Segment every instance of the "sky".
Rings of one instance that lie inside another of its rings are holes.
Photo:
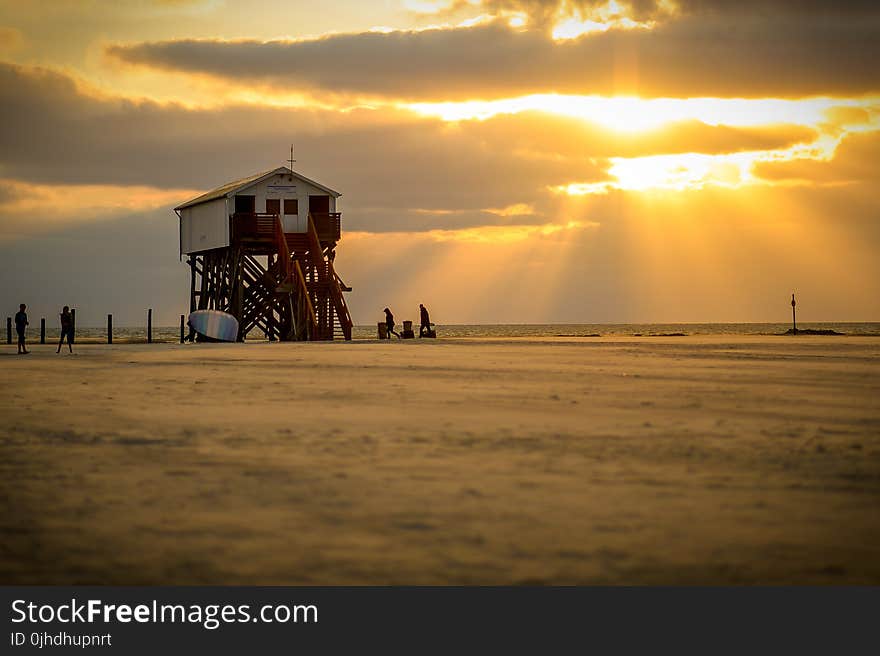
[[[230,180],[284,165],[294,142],[297,171],[341,192],[343,237],[337,250],[336,269],[353,291],[347,298],[355,323],[374,323],[390,305],[399,319],[416,319],[422,302],[438,323],[785,322],[790,316],[790,294],[797,292],[800,321],[880,321],[880,5],[872,0],[740,0],[326,0],[320,5],[292,0],[59,0],[40,3],[0,0],[0,305],[10,317],[24,301],[33,316],[54,317],[61,305],[77,306],[79,325],[100,325],[111,312],[117,325],[140,325],[151,306],[159,324],[172,325],[188,310],[189,269],[179,260],[175,205]]]

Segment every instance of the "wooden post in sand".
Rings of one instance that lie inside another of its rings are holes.
[[[792,310],[793,334],[797,334],[796,319],[796,302],[794,293],[793,292],[791,302]]]
[[[183,344],[185,340],[185,316],[180,314],[180,343]]]
[[[112,314],[107,314],[107,343],[112,345],[113,335],[113,331]]]
[[[147,343],[152,343],[152,308],[148,309],[147,333]]]
[[[46,344],[46,322],[45,318],[41,318],[40,339],[40,344]]]
[[[11,317],[7,317],[7,344],[12,344],[12,319]]]

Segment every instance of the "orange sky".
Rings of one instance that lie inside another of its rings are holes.
[[[876,192],[880,166],[880,10],[871,2],[668,0],[607,1],[503,0],[327,2],[319,13],[312,3],[215,0],[62,0],[41,4],[0,1],[0,265],[5,283],[0,300],[9,309],[23,302],[50,317],[56,305],[77,305],[86,323],[114,311],[122,323],[139,321],[142,308],[152,305],[166,324],[186,309],[188,271],[177,259],[177,226],[171,207],[209,187],[284,163],[289,143],[296,142],[298,170],[342,192],[343,236],[336,265],[354,291],[349,300],[356,323],[370,323],[387,304],[402,318],[422,301],[440,323],[555,322],[786,321],[789,293],[798,291],[804,320],[880,320],[880,205]]]

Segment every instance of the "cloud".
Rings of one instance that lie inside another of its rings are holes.
[[[410,112],[361,110],[343,113],[317,110],[240,107],[195,111],[180,106],[89,97],[79,92],[71,79],[57,73],[0,66],[0,175],[40,183],[138,185],[172,188],[205,188],[283,163],[289,142],[295,140],[303,172],[342,190],[348,207],[365,217],[371,213],[382,226],[397,226],[413,216],[406,211],[419,207],[473,210],[471,218],[485,223],[501,219],[479,210],[523,202],[555,180],[568,176],[573,170],[586,179],[602,179],[602,164],[585,158],[552,162],[517,155],[437,119],[426,119]],[[435,216],[432,226],[419,216],[419,228],[445,227]],[[369,229],[368,222],[355,227]]]
[[[767,181],[809,184],[847,184],[855,182],[880,182],[880,129],[875,131],[850,133],[844,137],[829,160],[811,159],[793,159],[784,161],[757,162],[753,168],[754,175]]]
[[[295,140],[302,172],[343,191],[346,229],[380,231],[458,230],[483,225],[521,225],[555,221],[557,200],[548,188],[574,181],[599,182],[608,180],[609,157],[700,151],[710,153],[779,148],[815,137],[813,130],[802,126],[778,125],[734,128],[686,121],[636,135],[606,130],[595,123],[535,112],[496,116],[486,120],[447,122],[399,110],[356,110],[345,112],[241,106],[202,109],[87,95],[72,78],[52,71],[0,65],[0,175],[48,189],[53,185],[102,185],[121,188],[136,186],[160,189],[204,189],[283,163],[288,144]],[[103,200],[110,207],[125,191],[111,192]],[[91,206],[96,214],[100,197],[97,190]],[[181,191],[178,202],[196,194],[191,191]],[[529,213],[510,210],[528,205]]]
[[[823,0],[740,0],[733,2],[726,0],[618,0],[613,4],[607,0],[454,0],[444,6],[438,7],[434,14],[454,14],[469,10],[487,12],[495,15],[507,13],[525,14],[533,23],[548,24],[562,17],[579,16],[584,17],[595,16],[599,17],[618,14],[637,20],[667,20],[681,15],[722,14],[729,16],[756,15],[763,17],[772,16],[800,16],[804,15],[860,17],[877,14],[877,4],[872,0],[841,0],[834,2]]]
[[[47,233],[74,225],[113,219],[124,213],[137,213],[164,208],[169,212],[180,197],[194,194],[193,190],[179,189],[160,189],[142,186],[32,184],[10,179],[0,179],[0,241]]]
[[[452,123],[396,111],[337,112],[239,107],[204,110],[88,95],[67,75],[0,66],[0,223],[8,238],[0,240],[0,264],[4,281],[0,301],[9,308],[26,301],[37,315],[54,316],[56,305],[73,304],[95,324],[112,311],[118,323],[137,323],[150,306],[169,324],[186,309],[187,271],[177,260],[177,220],[167,207],[202,189],[275,164],[265,159],[278,148],[281,161],[293,136],[307,174],[343,190],[344,231],[336,268],[355,289],[350,301],[356,322],[369,323],[385,304],[406,311],[424,301],[439,322],[766,320],[785,317],[787,294],[794,288],[804,295],[804,320],[880,318],[877,247],[880,242],[876,188],[877,132],[846,135],[833,160],[811,174],[815,181],[857,180],[845,187],[755,186],[745,190],[710,188],[645,195],[610,190],[602,196],[571,197],[549,193],[543,185],[566,183],[575,175],[597,182],[608,178],[606,155],[618,147],[608,131],[586,123],[528,113]],[[633,153],[698,144],[737,155],[740,145],[778,147],[811,134],[799,126],[767,126],[731,131],[693,121],[671,126],[671,138],[659,131],[621,137]],[[864,125],[866,113],[846,110],[828,117],[831,123]]]
[[[539,158],[634,157],[658,154],[687,153],[696,152],[710,154],[728,153],[751,150],[769,150],[784,149],[799,143],[809,143],[817,137],[817,131],[804,126],[788,125],[770,125],[750,127],[732,127],[721,125],[709,125],[697,120],[675,121],[654,129],[635,132],[608,129],[591,121],[527,111],[511,115],[501,114],[484,121],[464,121],[457,127],[472,139],[481,140],[495,147],[530,153]]]
[[[823,13],[817,4],[812,12],[747,12],[697,11],[701,5],[694,3],[694,11],[647,30],[611,30],[556,42],[545,31],[516,29],[499,20],[470,27],[329,35],[314,39],[265,41],[184,39],[108,46],[107,55],[130,64],[189,74],[206,74],[244,85],[270,85],[283,89],[306,89],[319,93],[416,100],[441,100],[487,99],[546,92],[585,94],[637,94],[643,97],[799,97],[822,94],[862,94],[880,90],[876,67],[880,54],[880,11]]]

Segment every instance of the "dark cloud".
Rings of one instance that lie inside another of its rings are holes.
[[[0,176],[40,183],[73,183],[140,184],[168,188],[205,188],[283,163],[288,144],[295,139],[302,172],[342,191],[351,219],[349,226],[368,230],[374,226],[357,222],[358,209],[385,213],[379,228],[400,227],[407,217],[418,217],[418,228],[445,226],[443,215],[413,215],[405,212],[419,208],[469,210],[484,224],[498,219],[478,210],[529,200],[552,184],[575,180],[605,179],[604,164],[585,155],[550,162],[511,153],[512,142],[503,148],[439,120],[419,118],[408,112],[355,111],[346,113],[242,107],[212,110],[189,110],[179,106],[94,99],[78,93],[72,81],[60,74],[0,66]]]
[[[793,125],[750,128],[715,127],[692,121],[671,125],[668,130],[635,135],[616,134],[585,121],[531,112],[457,123],[419,117],[408,112],[361,110],[343,113],[315,110],[244,107],[194,111],[180,106],[96,98],[81,94],[71,79],[54,72],[0,66],[0,175],[39,184],[85,184],[148,185],[164,188],[202,189],[283,163],[288,143],[295,141],[302,171],[342,191],[348,230],[421,230],[542,221],[553,216],[547,187],[561,184],[607,180],[608,157],[685,152],[729,152],[747,149],[779,148],[814,138],[811,130]],[[519,203],[535,207],[534,216],[503,217],[482,211]]]
[[[790,12],[697,12],[662,23],[652,30],[614,30],[564,41],[553,41],[544,30],[515,30],[500,21],[473,27],[409,32],[343,34],[302,41],[256,41],[178,40],[109,46],[107,54],[125,62],[172,71],[206,74],[245,84],[268,84],[290,89],[411,99],[444,100],[505,97],[540,92],[588,94],[638,93],[643,96],[797,97],[819,94],[859,94],[880,89],[876,63],[880,57],[880,11],[821,13],[816,11]]]

